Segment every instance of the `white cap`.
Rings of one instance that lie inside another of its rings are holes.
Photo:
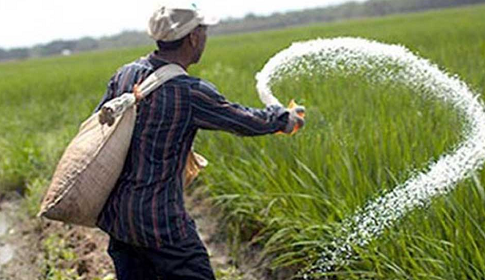
[[[213,16],[209,16],[203,13],[197,8],[195,4],[187,5],[179,5],[181,4],[171,5],[164,4],[155,10],[149,21],[148,30],[148,35],[155,40],[159,41],[169,42],[178,40],[186,36],[198,26],[203,25],[209,26],[219,23],[219,18]]]

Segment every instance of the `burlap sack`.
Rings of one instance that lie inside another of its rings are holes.
[[[136,114],[135,98],[133,94],[127,94],[111,101],[82,124],[78,133],[68,146],[58,165],[49,188],[42,203],[39,216],[72,224],[94,227],[98,216],[117,181],[121,173],[130,144],[135,124]],[[142,83],[139,98],[144,98],[153,90],[168,80],[185,72],[177,66],[171,65],[160,68]],[[191,152],[186,167],[184,184],[188,186],[195,178],[201,169],[207,165],[207,161],[202,157]],[[107,117],[107,112],[112,113]]]
[[[112,126],[99,125],[98,114],[94,115],[81,125],[80,131],[67,148],[56,169],[50,186],[41,206],[40,216],[68,223],[92,227],[95,226],[96,220],[122,170],[131,140],[136,117],[135,107],[133,107],[116,120]]]

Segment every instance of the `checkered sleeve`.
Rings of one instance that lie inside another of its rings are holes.
[[[215,87],[205,81],[201,81],[197,84],[192,86],[191,91],[191,103],[194,123],[198,128],[212,130],[220,130],[229,132],[244,136],[255,136],[275,133],[282,130],[287,123],[288,119],[288,113],[286,109],[280,106],[269,106],[264,109],[259,109],[247,107],[227,101],[225,97],[219,93]]]

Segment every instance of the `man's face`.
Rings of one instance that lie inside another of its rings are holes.
[[[207,38],[207,26],[198,26],[193,32],[191,40],[192,45],[194,50],[192,62],[193,63],[195,64],[199,62],[203,52],[204,52],[205,47]]]

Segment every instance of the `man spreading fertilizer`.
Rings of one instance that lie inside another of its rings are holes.
[[[245,107],[228,101],[209,82],[186,75],[178,75],[158,87],[145,98],[138,101],[136,123],[123,170],[98,219],[97,225],[111,236],[108,252],[114,261],[118,280],[162,279],[166,280],[215,279],[207,252],[198,235],[194,221],[186,212],[183,199],[184,169],[191,153],[194,137],[199,129],[221,130],[245,136],[256,136],[281,132],[289,134],[305,123],[299,115],[305,111],[303,107],[284,108],[277,104],[269,105],[263,110]],[[194,6],[164,6],[155,11],[149,22],[148,34],[157,42],[158,50],[145,57],[124,66],[110,79],[107,91],[97,110],[109,101],[127,92],[137,92],[137,85],[157,70],[169,64],[175,64],[186,70],[191,65],[199,62],[205,47],[208,26],[216,24],[217,20],[206,17]]]

